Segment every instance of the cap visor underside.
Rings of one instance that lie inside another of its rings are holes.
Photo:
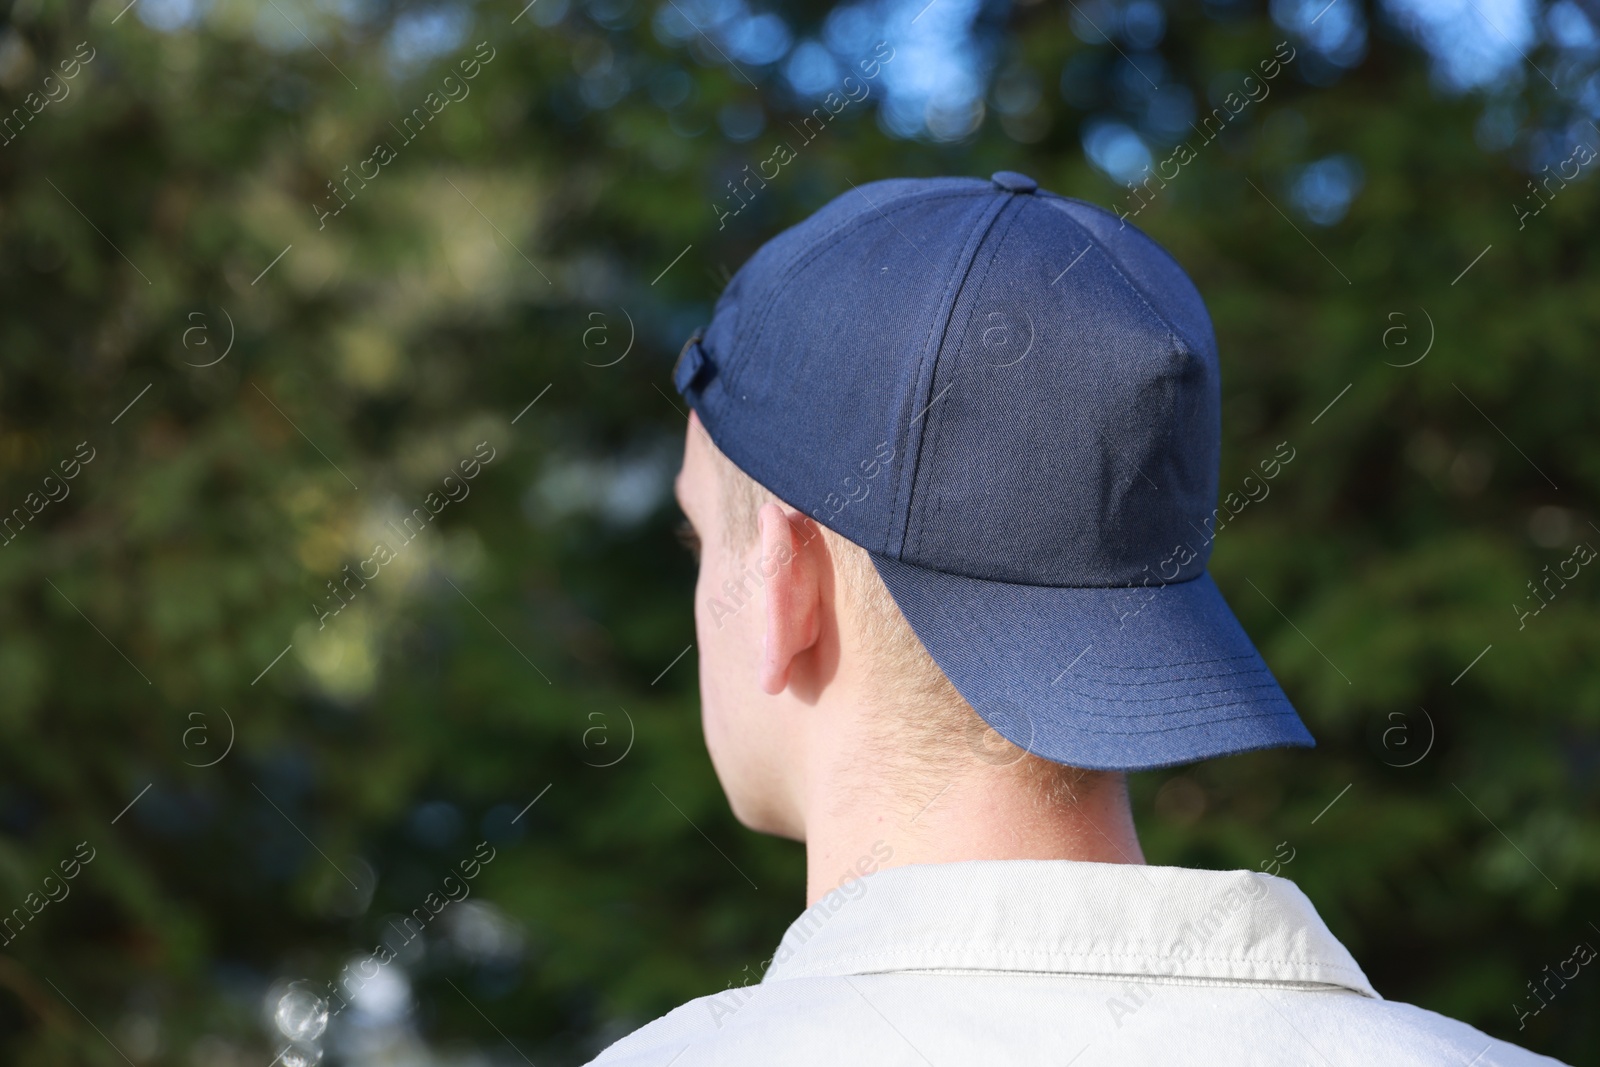
[[[1093,770],[1146,770],[1270,747],[1310,747],[1316,744],[1207,572],[1192,580],[1145,587],[1071,588],[1001,583],[930,570],[870,552],[872,559],[895,601],[938,666],[983,719],[1008,741],[1043,758]]]

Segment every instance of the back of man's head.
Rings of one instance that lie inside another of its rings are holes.
[[[875,765],[913,796],[931,782],[936,790],[964,773],[1007,774],[1039,789],[1041,803],[1073,803],[1078,795],[1095,789],[1115,773],[1090,771],[1040,758],[1004,739],[982,720],[936,664],[906,620],[864,549],[824,526],[810,522],[807,533],[821,540],[833,576],[835,621],[844,643],[841,654],[859,665],[859,676],[866,681],[863,713],[875,727]],[[789,507],[729,460],[704,434],[699,435],[716,467],[724,535],[719,549],[737,559],[755,554],[758,573],[762,562],[758,549],[758,515],[765,504]]]
[[[739,536],[746,539],[764,487],[802,521],[823,526],[878,672],[865,682],[880,703],[901,713],[904,748],[943,754],[976,716],[1017,749],[1061,765],[1114,772],[1171,766],[1254,749],[1315,743],[1204,568],[1224,512],[1216,508],[1220,450],[1220,376],[1214,331],[1197,289],[1176,262],[1150,238],[1095,205],[1047,192],[1025,175],[1002,171],[989,178],[891,179],[858,186],[763,245],[730,280],[705,327],[688,339],[672,376],[716,450],[761,488],[734,486]],[[808,649],[816,618],[779,609],[769,620],[762,686],[782,686],[792,652]]]

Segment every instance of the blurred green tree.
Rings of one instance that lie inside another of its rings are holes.
[[[686,417],[667,381],[672,358],[751,250],[853,183],[894,175],[1024,170],[1052,189],[1128,210],[1191,271],[1212,308],[1224,359],[1225,494],[1286,443],[1295,457],[1217,538],[1212,571],[1321,743],[1313,753],[1265,753],[1136,777],[1135,804],[1152,863],[1255,869],[1271,862],[1302,885],[1381,990],[1576,1064],[1600,1053],[1600,1033],[1582,988],[1517,1026],[1528,982],[1597,931],[1598,583],[1586,570],[1555,587],[1545,577],[1594,535],[1596,361],[1595,191],[1575,146],[1593,145],[1595,28],[1568,0],[1481,25],[1422,5],[1077,3],[777,6],[541,0],[527,6],[16,0],[0,43],[0,591],[0,910],[0,1053],[8,1063],[264,1064],[283,1051],[286,1026],[341,1063],[464,1049],[571,1064],[680,1001],[750,979],[801,905],[800,849],[741,830],[728,813],[699,737],[689,561],[672,543],[670,493]],[[405,925],[487,842],[466,900],[448,905],[328,1023],[270,1012],[295,979],[322,991]],[[894,53],[819,133],[798,127],[881,40]],[[729,188],[785,142],[794,156],[734,213]]]

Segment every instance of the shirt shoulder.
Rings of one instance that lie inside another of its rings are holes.
[[[694,999],[620,1038],[604,1049],[584,1067],[631,1067],[647,1065],[666,1067],[691,1046],[705,1046],[716,1042],[721,1023],[744,1006],[759,987],[752,986]],[[692,1062],[703,1063],[702,1057]]]
[[[1560,1062],[1496,1039],[1446,1015],[1381,997],[1294,882],[1262,874],[1070,861],[1007,860],[897,866],[877,871],[828,893],[792,922],[760,982],[698,998],[614,1043],[592,1062],[597,1067],[812,1067],[842,1062],[1101,1067],[1282,1067],[1283,1063],[1382,1064],[1386,1067],[1561,1067]]]
[[[1367,1001],[1361,1014],[1374,1013],[1379,1020],[1378,1032],[1412,1053],[1417,1064],[1440,1062],[1436,1054],[1447,1052],[1464,1058],[1475,1067],[1569,1067],[1561,1061],[1529,1050],[1507,1041],[1491,1037],[1468,1024],[1436,1012],[1403,1001]]]
[[[859,995],[860,987],[873,985],[872,976],[797,979],[736,987],[690,1001],[614,1042],[597,1056],[587,1067],[665,1067],[675,1061],[679,1067],[760,1063],[769,1067],[836,1062],[842,1048],[850,1048],[852,1057],[889,1049],[881,1035],[863,1031],[862,1011],[871,1010]]]
[[[756,1063],[776,1067],[852,1062],[978,1062],[1002,1066],[1075,1062],[1076,1067],[1170,1065],[1176,1056],[1197,1067],[1275,1067],[1284,1062],[1382,1063],[1389,1067],[1430,1067],[1445,1063],[1486,1067],[1567,1067],[1562,1062],[1487,1035],[1465,1023],[1414,1005],[1334,991],[1237,984],[1209,985],[1111,982],[1086,977],[902,973],[791,979],[736,988],[689,1002],[612,1044],[590,1067],[716,1067]]]

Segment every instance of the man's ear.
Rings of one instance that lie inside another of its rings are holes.
[[[764,583],[765,625],[759,674],[762,691],[775,696],[786,687],[794,660],[815,644],[821,634],[821,568],[826,565],[823,542],[811,520],[770,500],[761,507],[757,516],[760,533],[760,572]]]

